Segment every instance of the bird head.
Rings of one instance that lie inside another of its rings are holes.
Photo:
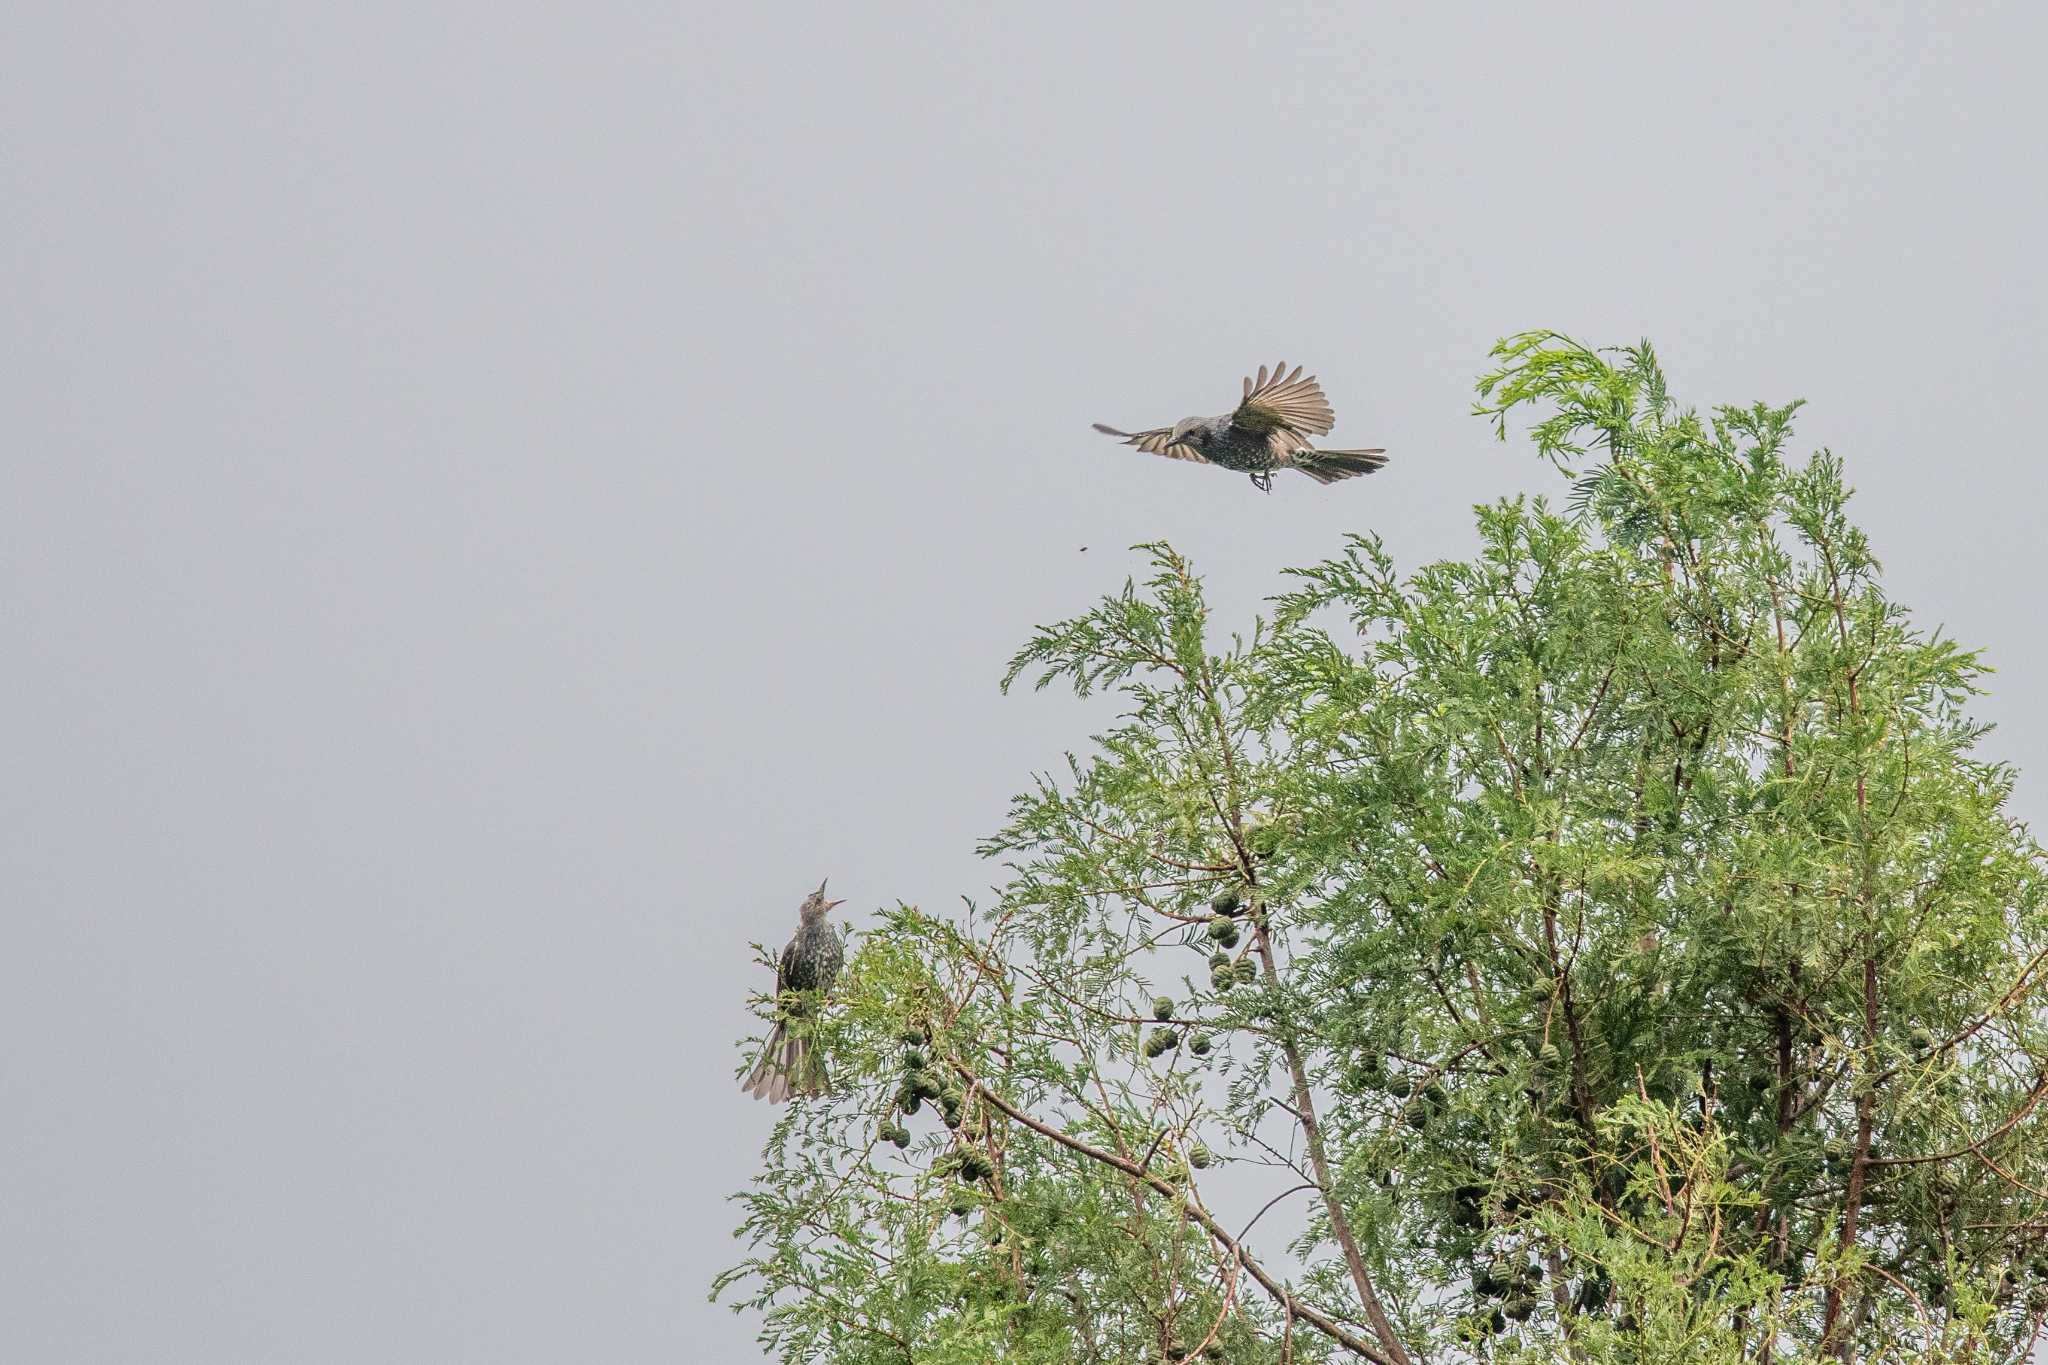
[[[1175,423],[1169,444],[1184,443],[1188,436],[1206,425],[1207,419],[1202,417],[1186,417]]]
[[[836,905],[844,903],[843,899],[828,901],[825,897],[825,891],[829,878],[821,881],[819,888],[808,896],[800,908],[800,912],[806,919],[820,917]]]

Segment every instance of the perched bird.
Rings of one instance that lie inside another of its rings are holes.
[[[843,963],[844,949],[841,936],[826,920],[826,913],[843,900],[825,900],[825,880],[801,903],[799,927],[778,958],[776,988],[778,1019],[760,1057],[744,1083],[744,1091],[777,1104],[796,1094],[811,1096],[822,1094],[826,1087],[825,1068],[808,1033],[814,1008],[834,983]]]
[[[1273,471],[1293,468],[1324,484],[1378,470],[1387,463],[1383,449],[1317,450],[1308,438],[1326,434],[1334,423],[1334,414],[1314,375],[1303,379],[1300,365],[1290,373],[1283,361],[1269,372],[1263,365],[1255,378],[1246,377],[1241,402],[1232,412],[1212,417],[1187,417],[1169,427],[1127,432],[1096,422],[1093,429],[1120,438],[1143,451],[1176,459],[1209,463],[1249,475],[1260,490],[1270,492]]]

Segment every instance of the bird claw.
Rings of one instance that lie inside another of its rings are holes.
[[[1250,475],[1252,483],[1263,492],[1270,494],[1272,487],[1272,473],[1268,471]]]

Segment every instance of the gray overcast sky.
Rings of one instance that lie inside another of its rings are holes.
[[[1689,401],[1809,398],[1800,443],[1843,453],[1894,590],[2000,667],[1989,751],[2022,766],[2021,814],[2047,800],[2037,437],[2048,195],[2041,7],[1536,7],[597,4],[112,4],[0,5],[0,769],[0,1311],[11,1359],[37,1362],[748,1361],[754,1324],[703,1302],[770,1113],[733,1084],[752,938],[782,941],[801,893],[828,872],[857,923],[895,897],[940,907],[992,879],[970,852],[1015,790],[1100,717],[1052,693],[1001,700],[994,679],[1030,629],[1121,583],[1137,540],[1170,537],[1207,571],[1228,623],[1351,529],[1378,529],[1407,566],[1471,548],[1470,503],[1555,479],[1466,413],[1487,346],[1504,332],[1550,325],[1602,344],[1652,337]],[[1388,472],[1326,490],[1292,477],[1263,499],[1240,477],[1136,455],[1086,430],[1226,407],[1247,369],[1283,356],[1321,372],[1340,417],[1333,441],[1391,448]]]

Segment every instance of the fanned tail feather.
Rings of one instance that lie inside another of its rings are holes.
[[[1344,479],[1375,472],[1388,464],[1388,458],[1383,449],[1344,450],[1321,449],[1296,453],[1293,466],[1319,483],[1326,485]]]
[[[772,1104],[785,1102],[793,1095],[816,1096],[825,1093],[826,1077],[822,1061],[806,1041],[784,1023],[778,1023],[764,1046],[759,1059],[743,1084],[743,1091]]]

